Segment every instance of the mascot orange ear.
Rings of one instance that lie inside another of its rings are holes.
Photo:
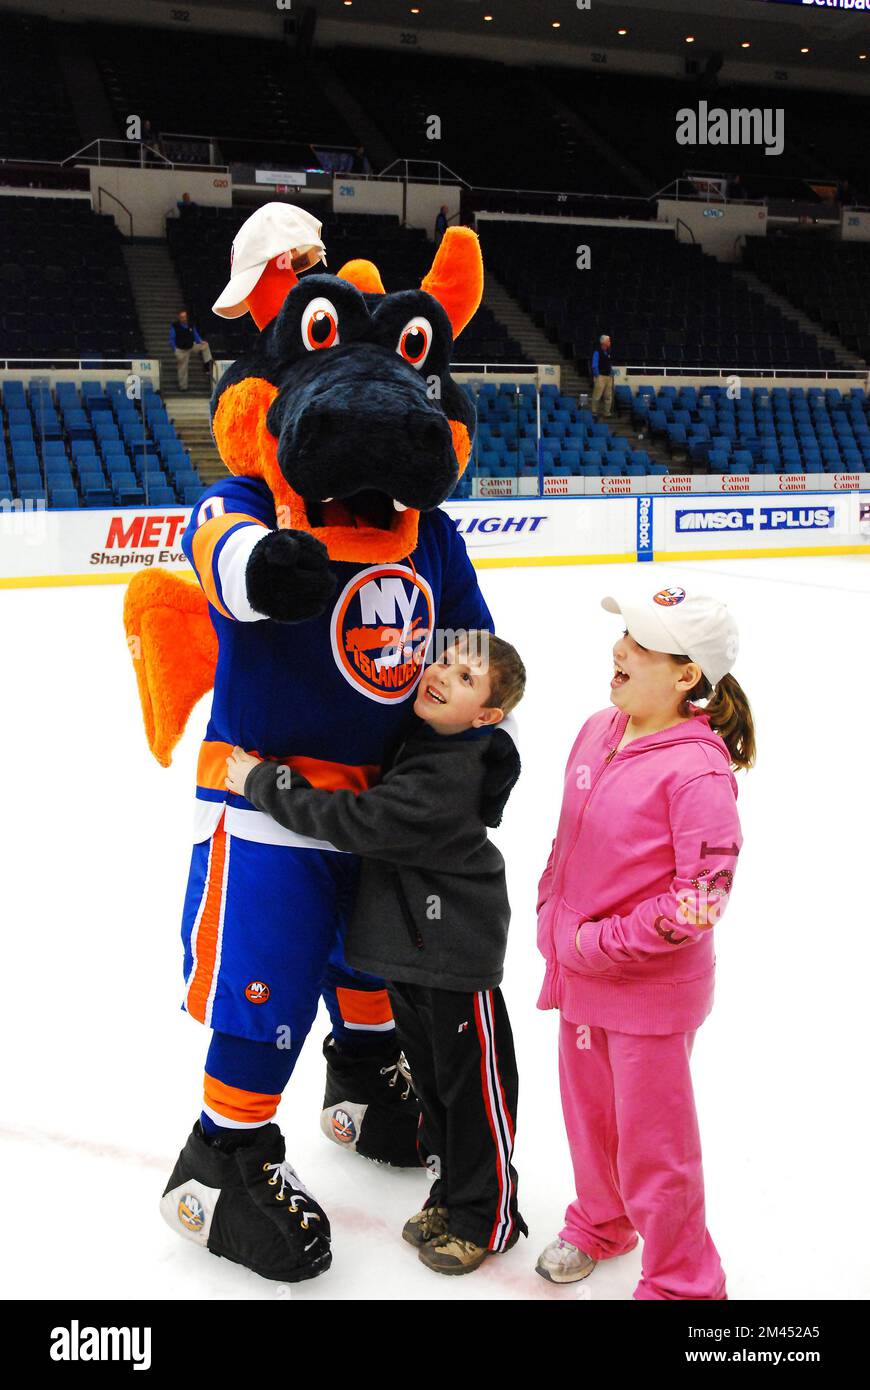
[[[437,299],[447,313],[451,323],[454,339],[458,337],[479,307],[483,290],[483,264],[478,235],[470,228],[458,226],[447,229],[438,248],[431,269],[421,283],[421,288]]]
[[[377,267],[370,261],[363,259],[355,259],[346,263],[338,272],[338,277],[352,284],[363,293],[371,293],[384,294],[385,290]]]

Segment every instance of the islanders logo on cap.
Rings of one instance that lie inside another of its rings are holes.
[[[653,595],[653,601],[662,606],[673,606],[683,601],[686,597],[686,593],[684,589],[679,587],[672,587],[663,589]]]
[[[377,703],[392,704],[407,699],[419,681],[433,632],[434,602],[430,584],[413,570],[403,565],[380,565],[367,568],[350,580],[336,602],[331,621],[331,640],[334,659],[343,676],[356,690]]]

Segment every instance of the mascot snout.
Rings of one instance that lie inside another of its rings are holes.
[[[460,473],[450,426],[441,407],[427,396],[426,381],[395,354],[380,346],[357,344],[352,350],[339,348],[293,375],[270,409],[268,427],[278,438],[278,464],[289,486],[310,504],[333,498],[350,499],[370,490],[378,492],[388,506],[392,502],[423,511],[436,507],[453,488]]]

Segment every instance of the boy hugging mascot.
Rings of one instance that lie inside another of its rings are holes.
[[[314,787],[362,790],[375,783],[395,748],[428,652],[438,634],[493,627],[462,540],[439,504],[450,495],[470,456],[475,411],[448,371],[452,343],[479,307],[483,278],[478,236],[466,227],[448,229],[420,288],[387,294],[373,263],[353,260],[334,276],[311,269],[324,258],[319,224],[302,210],[269,203],[247,220],[233,244],[233,276],[214,310],[232,318],[250,311],[260,331],[251,349],[225,373],[212,399],[212,431],[230,475],[205,491],[193,510],[182,544],[200,587],[168,572],[143,572],[128,586],[125,617],[151,751],[166,766],[195,701],[213,686],[212,709],[198,763],[195,837],[183,916],[184,1009],[212,1031],[205,1069],[203,1110],[171,1174],[162,1201],[163,1215],[176,1232],[267,1277],[291,1282],[316,1276],[331,1265],[329,1219],[285,1157],[284,1139],[273,1118],[323,996],[332,1020],[321,1125],[328,1139],[371,1159],[402,1167],[426,1162],[417,1145],[418,1107],[398,1043],[384,982],[349,969],[343,958],[343,933],[357,885],[358,858],[284,829],[225,787],[226,759],[234,745],[300,770]]]

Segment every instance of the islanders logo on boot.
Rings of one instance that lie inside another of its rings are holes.
[[[337,1108],[332,1113],[331,1119],[333,1136],[338,1143],[347,1145],[353,1143],[357,1136],[356,1126],[353,1119],[345,1109]]]
[[[407,699],[418,683],[432,637],[434,617],[434,601],[430,585],[410,567],[399,564],[372,566],[353,577],[344,588],[334,607],[331,624],[332,649],[335,662],[345,679],[356,689],[375,702],[389,704]]]
[[[199,1199],[192,1193],[184,1193],[179,1201],[177,1211],[179,1220],[186,1229],[193,1232],[198,1232],[204,1227],[206,1215],[205,1209]]]

